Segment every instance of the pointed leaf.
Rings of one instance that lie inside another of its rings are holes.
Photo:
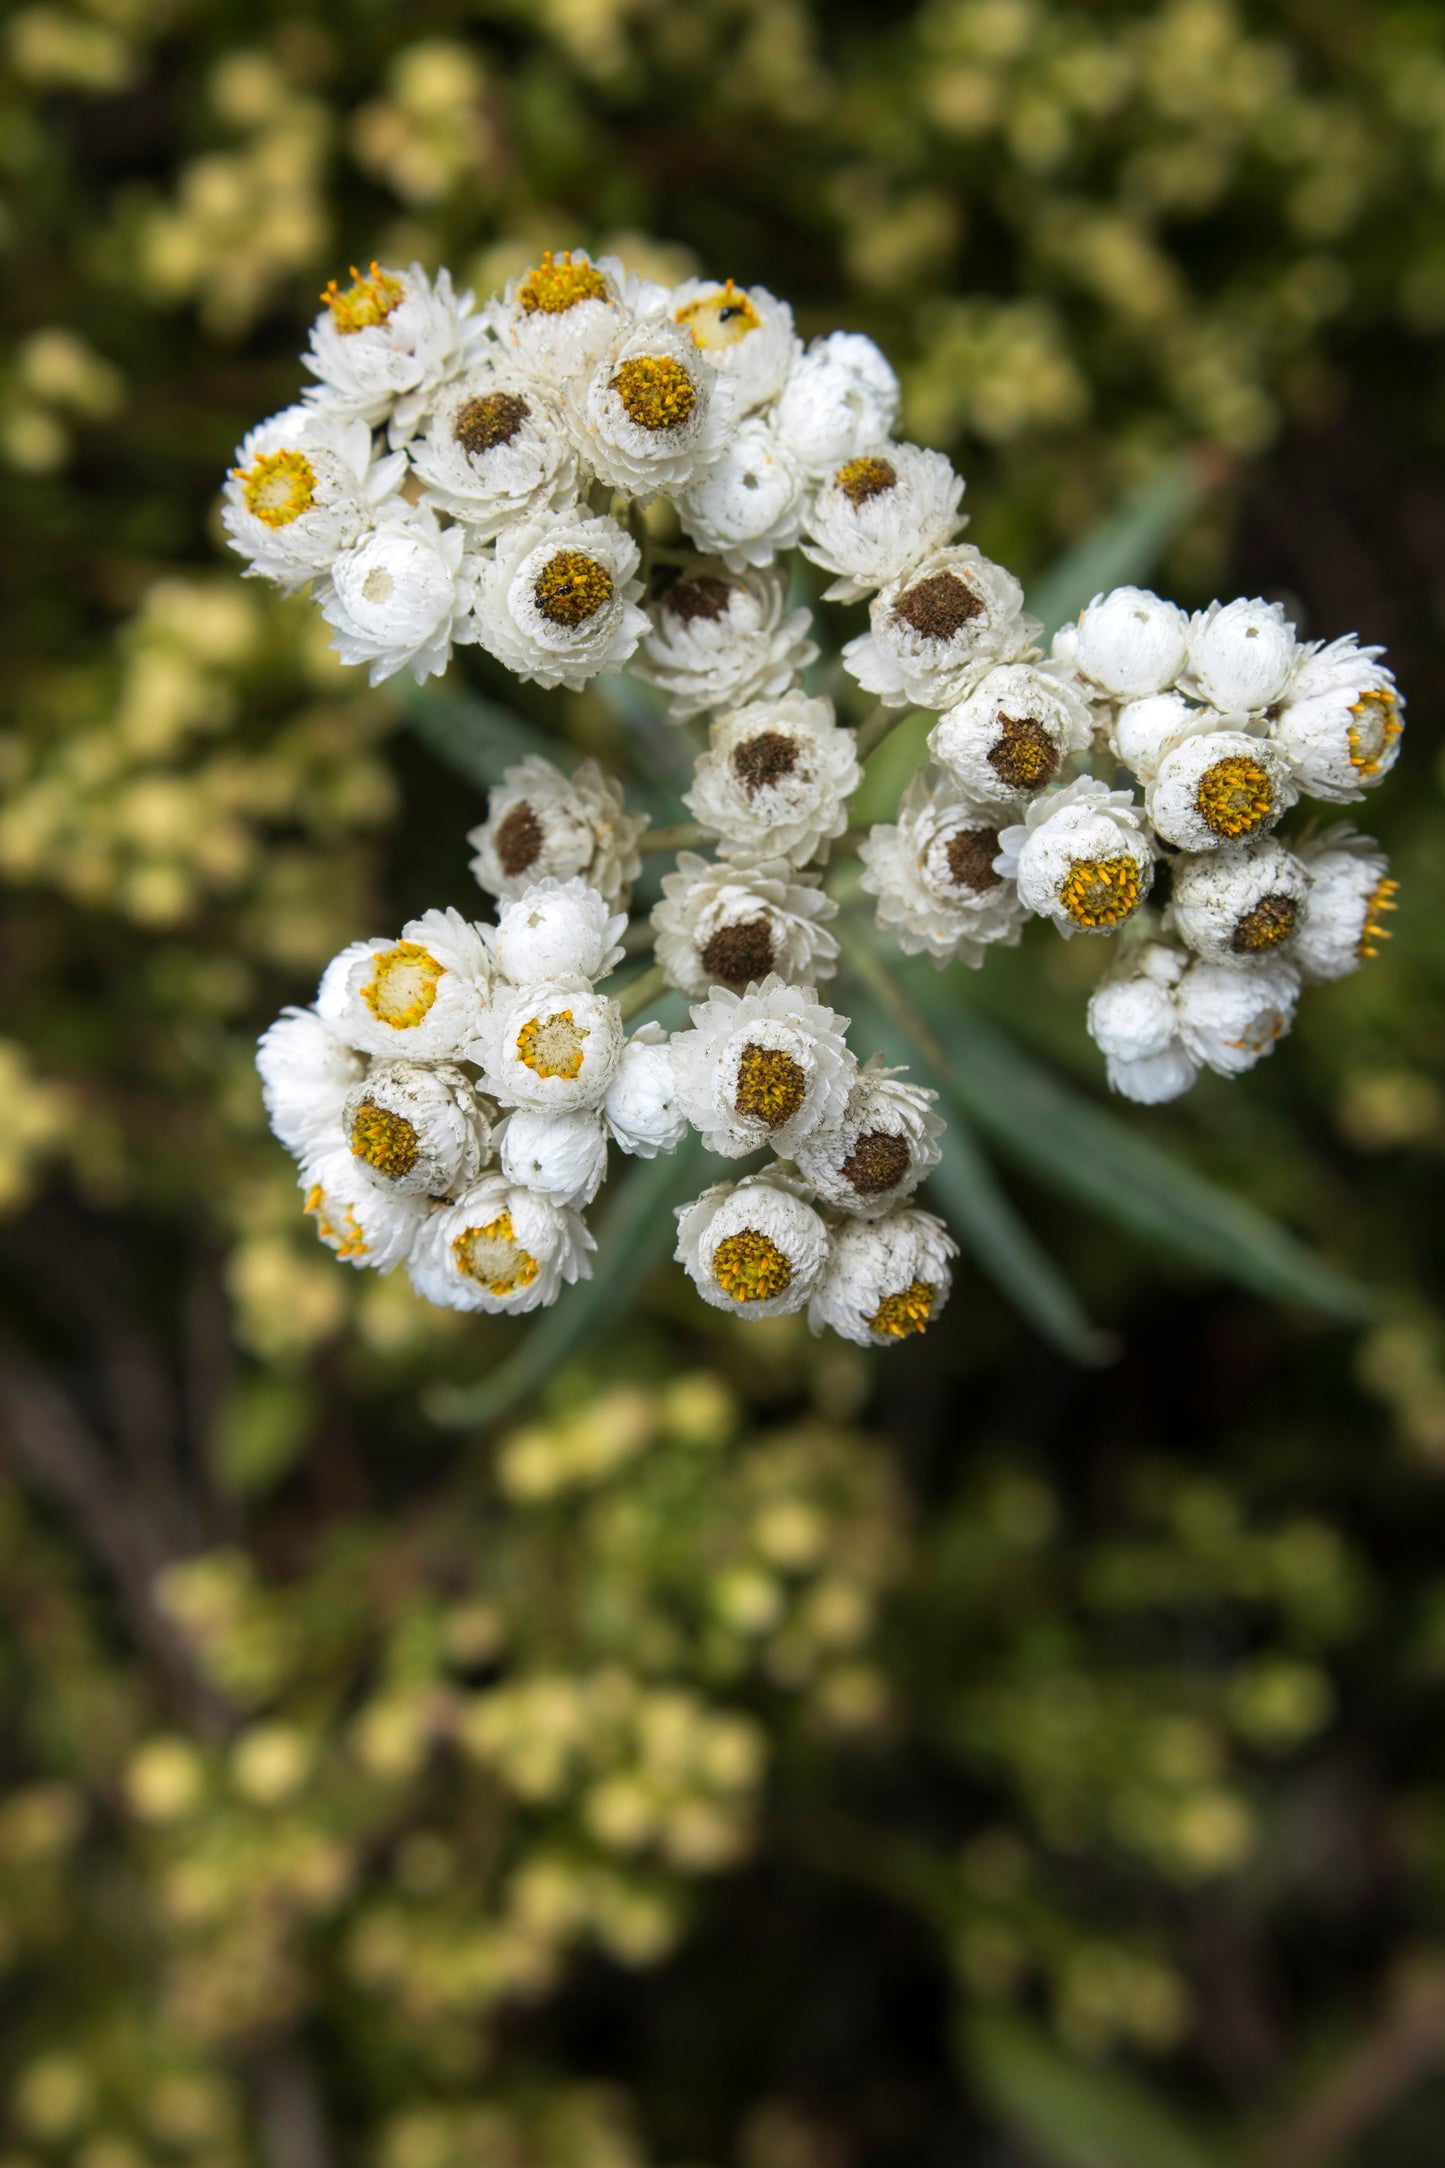
[[[1082,538],[1035,584],[1028,596],[1028,608],[1043,620],[1046,639],[1088,604],[1096,594],[1121,585],[1147,584],[1161,556],[1223,469],[1220,465],[1217,477],[1204,456],[1197,454],[1170,460]]]
[[[1083,2063],[1066,2055],[1043,2031],[1014,2014],[976,2015],[962,2030],[962,2061],[997,2116],[1047,2168],[1229,2168],[1231,2151],[1191,2126],[1141,2078],[1122,2069]]]

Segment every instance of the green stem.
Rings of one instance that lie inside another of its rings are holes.
[[[671,854],[683,849],[700,846],[709,840],[708,832],[697,823],[683,822],[669,825],[659,825],[646,831],[641,843],[642,852],[650,855]]]
[[[855,732],[855,747],[858,760],[864,763],[899,724],[906,720],[912,711],[908,707],[892,708],[881,701]]]
[[[667,976],[661,964],[654,964],[630,981],[617,998],[618,1008],[624,1022],[629,1021],[656,1002],[670,988]]]

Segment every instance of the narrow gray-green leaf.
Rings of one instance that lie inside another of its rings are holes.
[[[1171,540],[1186,522],[1211,484],[1211,474],[1203,454],[1171,459],[1079,540],[1031,589],[1027,607],[1043,620],[1046,639],[1089,603],[1096,594],[1117,586],[1146,584]]]
[[[500,781],[505,769],[532,754],[554,760],[567,749],[515,712],[472,691],[430,684],[408,690],[402,698],[410,729],[446,766],[484,791]]]
[[[1229,2168],[1233,2152],[1186,2121],[1142,2079],[1120,2068],[1083,2063],[1068,2056],[1040,2029],[1015,2014],[992,2013],[976,2016],[962,2029],[961,2052],[965,2068],[996,2115],[1047,2168]]]

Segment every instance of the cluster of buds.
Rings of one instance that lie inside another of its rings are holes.
[[[495,926],[440,912],[335,960],[314,1006],[272,1027],[260,1056],[273,1123],[296,1154],[321,1236],[353,1263],[406,1264],[424,1294],[462,1308],[530,1309],[588,1270],[583,1211],[605,1176],[608,1144],[651,1155],[694,1128],[724,1158],[771,1150],[769,1166],[717,1184],[679,1214],[679,1257],[706,1300],[750,1318],[796,1310],[857,1340],[885,1343],[925,1324],[947,1293],[951,1241],[910,1199],[939,1150],[931,1095],[849,1052],[843,1019],[816,996],[840,959],[828,862],[841,838],[857,850],[881,928],[906,953],[975,965],[1038,916],[1066,935],[1128,933],[1088,1015],[1115,1088],[1147,1102],[1175,1097],[1207,1066],[1229,1075],[1249,1066],[1288,1027],[1302,980],[1340,977],[1375,946],[1394,886],[1375,847],[1339,828],[1287,849],[1272,830],[1301,794],[1347,803],[1384,776],[1399,752],[1401,701],[1375,649],[1300,644],[1278,606],[1244,601],[1189,615],[1134,587],[1099,597],[1045,649],[1016,578],[961,539],[963,482],[943,455],[895,439],[898,380],[871,340],[839,331],[803,347],[786,304],[761,288],[697,279],[670,290],[577,251],[544,259],[479,310],[442,275],[380,268],[327,295],[305,358],[318,383],[245,439],[226,490],[225,525],[251,571],[293,590],[309,583],[343,660],[422,680],[471,643],[526,682],[573,688],[631,665],[685,732],[706,721],[686,802],[694,824],[652,914],[654,981],[695,1001],[689,1030],[625,1032],[623,1006],[598,986],[617,962],[644,822],[591,761],[570,778],[536,757],[508,771],[473,839],[475,876],[500,903]],[[801,683],[819,652],[812,611],[788,605],[793,547],[828,576],[824,600],[868,606],[868,629],[842,646],[842,666],[879,704],[857,731]],[[864,757],[914,708],[937,718],[896,820],[847,836]],[[1146,903],[1167,867],[1166,907]]]

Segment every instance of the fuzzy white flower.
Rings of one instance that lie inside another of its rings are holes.
[[[509,360],[542,384],[561,390],[583,379],[653,296],[612,257],[593,258],[579,248],[556,255],[545,251],[541,262],[507,284],[502,295],[489,303],[485,314],[489,326]]]
[[[1199,1067],[1180,1041],[1174,991],[1189,961],[1184,954],[1161,943],[1147,943],[1122,961],[1119,972],[1104,981],[1092,995],[1087,1012],[1087,1031],[1105,1055],[1109,1088],[1140,1104],[1162,1104],[1179,1096],[1196,1082]]]
[[[677,1101],[677,1077],[670,1044],[660,1025],[652,1021],[639,1027],[627,1042],[602,1107],[610,1134],[624,1152],[644,1158],[675,1150],[688,1130],[688,1122]]]
[[[777,401],[776,418],[779,434],[800,466],[808,473],[819,477],[890,436],[897,413],[900,393],[896,374],[874,342],[860,334],[838,331],[816,341],[797,359]]]
[[[1061,932],[1112,933],[1131,916],[1147,895],[1153,876],[1154,847],[1143,829],[1143,815],[1128,791],[1111,791],[1097,780],[1082,778],[1030,804],[1023,823],[1001,831],[997,871],[1017,882],[1019,898],[1027,910],[1051,919]]]
[[[513,988],[498,987],[478,1035],[478,1051],[489,1090],[503,1106],[531,1106],[555,1113],[600,1106],[617,1067],[625,1039],[617,1002],[596,993],[583,978],[560,978]]]
[[[917,1208],[901,1207],[879,1220],[849,1219],[830,1230],[828,1264],[809,1305],[809,1324],[815,1332],[827,1328],[860,1345],[888,1346],[929,1326],[946,1303],[951,1287],[951,1261],[958,1249],[941,1220]]]
[[[339,1142],[341,1113],[350,1089],[365,1071],[364,1061],[313,1009],[286,1008],[259,1039],[255,1058],[262,1085],[262,1098],[273,1132],[297,1159]]]
[[[805,608],[785,612],[786,581],[776,569],[754,569],[731,575],[719,564],[704,561],[690,568],[648,607],[650,625],[632,672],[669,695],[669,719],[679,722],[704,712],[780,696],[819,652],[811,637],[812,614]]]
[[[225,485],[222,518],[232,548],[247,560],[248,575],[263,576],[291,593],[324,569],[370,527],[377,508],[400,487],[407,466],[404,452],[373,457],[372,434],[367,422],[296,404],[250,430],[238,450],[235,465]]]
[[[880,591],[870,606],[870,631],[849,641],[843,651],[844,665],[860,684],[892,706],[914,705],[941,710],[964,699],[991,665],[1029,657],[1041,626],[1023,611],[1022,589],[1013,575],[986,558],[972,545],[960,543],[929,553]]]
[[[802,543],[803,555],[837,576],[825,592],[825,600],[854,601],[902,574],[917,558],[947,544],[966,522],[959,508],[965,485],[944,455],[906,443],[884,443],[841,463],[815,489],[810,500]]]
[[[1145,785],[1153,781],[1164,758],[1179,742],[1197,731],[1218,727],[1218,717],[1211,711],[1192,706],[1179,691],[1166,691],[1127,701],[1119,707],[1108,733],[1108,745],[1119,760]]]
[[[902,1071],[888,1068],[875,1056],[857,1072],[842,1119],[830,1128],[815,1131],[797,1146],[794,1154],[800,1175],[826,1204],[862,1218],[877,1219],[905,1200],[942,1156],[938,1140],[946,1126],[932,1110],[937,1093],[902,1080]]]
[[[310,1157],[300,1178],[304,1211],[312,1221],[318,1237],[344,1264],[388,1273],[408,1256],[431,1208],[425,1198],[388,1192],[377,1187],[343,1141],[332,1149]]]
[[[700,1133],[707,1148],[725,1157],[738,1157],[769,1144],[786,1156],[815,1129],[832,1125],[842,1117],[857,1065],[845,1042],[846,1019],[816,1001],[812,986],[793,986],[772,975],[742,996],[717,986],[691,1012],[692,1028],[673,1034],[671,1043],[679,1106]]]
[[[918,769],[902,797],[897,824],[876,824],[861,842],[861,888],[878,897],[877,925],[892,932],[904,954],[929,954],[937,967],[956,957],[973,968],[982,964],[989,946],[1018,944],[1026,915],[1013,881],[1002,878],[994,867],[999,848],[998,815],[974,804],[951,775]]]
[[[420,1229],[407,1262],[416,1292],[435,1304],[463,1311],[520,1314],[553,1303],[563,1285],[591,1276],[587,1253],[596,1246],[577,1212],[552,1204],[547,1198],[494,1173],[484,1175],[454,1203],[433,1212]]]
[[[577,482],[577,458],[560,401],[517,371],[482,363],[441,389],[433,401],[426,430],[409,445],[410,466],[426,488],[429,501],[463,524],[474,538],[485,542],[520,521],[543,521],[574,498]]]
[[[933,755],[977,802],[986,805],[1013,805],[1025,802],[1053,782],[1066,761],[1086,750],[1093,740],[1093,719],[1087,703],[1066,679],[1046,665],[1014,662],[990,669],[965,699],[943,713],[927,741]]]
[[[472,313],[473,295],[454,293],[449,271],[441,270],[433,283],[417,263],[404,271],[383,269],[373,263],[366,277],[353,273],[355,284],[342,292],[332,280],[324,297],[326,305],[314,323],[304,361],[321,383],[307,394],[308,400],[376,425],[389,421],[393,444],[404,441],[435,387],[463,367],[486,340],[486,322]]]
[[[676,497],[676,508],[683,528],[700,550],[718,556],[732,570],[769,565],[777,553],[791,548],[799,539],[806,510],[806,478],[802,468],[784,446],[771,420],[758,416],[739,424],[707,471]]]
[[[577,511],[510,527],[498,537],[493,555],[477,560],[472,638],[523,681],[578,690],[593,676],[620,671],[648,626],[637,600],[641,592],[638,546],[614,520]]]
[[[612,913],[604,896],[580,879],[547,877],[500,903],[497,926],[481,929],[503,976],[517,986],[560,977],[578,977],[592,981],[606,976],[622,958],[621,936],[628,925],[626,912]]]
[[[346,665],[366,663],[373,686],[407,668],[417,683],[446,671],[454,641],[465,643],[474,636],[471,612],[479,560],[465,555],[465,532],[460,528],[443,529],[429,510],[393,499],[380,509],[372,530],[334,560],[316,588],[322,615],[335,630],[332,646]]]
[[[822,922],[836,916],[838,905],[823,892],[819,876],[803,876],[784,858],[712,862],[685,851],[678,856],[676,871],[662,878],[663,900],[652,910],[656,957],[674,987],[691,996],[704,995],[711,984],[721,983],[739,991],[773,972],[792,982],[830,976],[836,965],[838,943]]]
[[[518,1107],[508,1115],[498,1134],[501,1171],[509,1181],[544,1196],[554,1205],[581,1209],[591,1203],[607,1175],[607,1136],[601,1116],[594,1109],[558,1114],[536,1108]]]
[[[705,1302],[750,1321],[803,1309],[828,1259],[829,1237],[823,1220],[785,1175],[773,1168],[737,1181],[715,1183],[690,1204],[679,1208],[677,1256]]]
[[[383,1058],[430,1061],[469,1057],[490,993],[494,968],[479,929],[454,909],[429,911],[405,926],[398,941],[377,937],[353,943],[328,965],[315,1003],[319,1016],[349,1044]]]
[[[787,857],[800,864],[847,827],[847,801],[862,779],[852,733],[836,724],[831,703],[793,691],[774,701],[752,703],[713,720],[708,749],[696,762],[692,789],[682,799],[702,828],[722,838],[725,852]]]
[[[1300,985],[1299,974],[1284,959],[1268,959],[1247,973],[1227,965],[1195,960],[1181,978],[1175,996],[1181,1038],[1188,1053],[1199,1063],[1224,1076],[1241,1075],[1269,1053],[1293,1023]]]
[[[1240,730],[1193,731],[1161,756],[1156,774],[1145,791],[1145,808],[1158,835],[1186,851],[1199,852],[1267,833],[1297,800],[1298,791],[1283,755],[1267,741]]]
[[[1382,918],[1395,910],[1398,884],[1389,874],[1389,862],[1377,845],[1342,824],[1328,830],[1300,852],[1311,881],[1307,916],[1290,956],[1306,983],[1325,983],[1348,975],[1378,953],[1378,945],[1391,936]]]
[[[1282,606],[1257,599],[1220,604],[1217,600],[1190,621],[1187,686],[1224,713],[1260,713],[1282,698],[1302,652]]]
[[[1192,952],[1214,963],[1252,969],[1262,960],[1289,951],[1309,912],[1310,877],[1301,859],[1274,838],[1268,836],[1215,851],[1180,855],[1171,867],[1170,923]]]
[[[1355,802],[1390,772],[1401,751],[1404,706],[1391,672],[1378,659],[1380,648],[1361,648],[1353,635],[1308,654],[1299,668],[1279,713],[1271,718],[1272,739],[1288,760],[1303,791],[1316,798],[1337,803]]]
[[[489,792],[487,819],[466,837],[475,852],[469,867],[481,887],[498,897],[518,897],[545,878],[580,878],[613,907],[625,906],[627,890],[642,868],[637,842],[647,825],[647,816],[626,813],[621,785],[606,775],[594,759],[583,759],[569,780],[554,765],[536,754],[505,769],[502,782]]]
[[[1147,590],[1131,585],[1096,596],[1080,615],[1076,636],[1065,648],[1078,671],[1104,693],[1116,699],[1133,700],[1171,687],[1186,664],[1190,620],[1182,610]]]
[[[723,282],[707,279],[685,280],[670,296],[669,307],[673,321],[685,331],[708,364],[733,383],[739,415],[751,412],[776,397],[802,349],[794,331],[791,307],[760,286],[739,289],[730,278]]]
[[[732,425],[736,395],[732,381],[712,369],[687,332],[662,317],[651,317],[622,334],[594,368],[578,405],[577,422],[585,462],[602,481],[631,497],[648,500],[662,491],[677,493],[706,471],[722,449]]]
[[[377,1187],[397,1195],[438,1198],[473,1181],[490,1155],[492,1126],[470,1076],[452,1064],[423,1065],[407,1061],[381,1061],[351,1089],[342,1111],[339,1131],[365,1177]]]

